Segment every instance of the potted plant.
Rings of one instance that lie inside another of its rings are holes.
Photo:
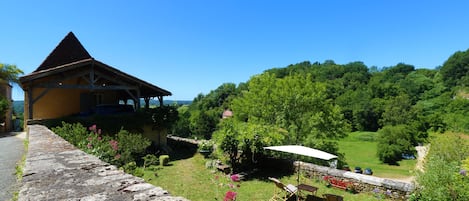
[[[211,140],[200,140],[198,144],[198,149],[199,153],[203,154],[206,158],[207,157],[213,152],[214,146],[214,142]]]

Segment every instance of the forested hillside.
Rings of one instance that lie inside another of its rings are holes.
[[[411,64],[400,63],[394,66],[382,67],[370,67],[361,62],[352,62],[345,64],[337,64],[332,60],[311,63],[307,61],[278,68],[272,68],[259,75],[254,75],[245,83],[225,83],[207,94],[199,94],[190,106],[179,107],[179,121],[173,130],[174,134],[186,137],[194,137],[217,140],[225,151],[243,150],[248,153],[260,151],[260,147],[269,145],[290,144],[303,144],[338,154],[336,139],[343,137],[350,131],[380,131],[379,151],[381,160],[391,164],[400,159],[402,154],[415,152],[414,145],[426,141],[429,132],[442,132],[446,131],[469,132],[469,91],[467,87],[469,83],[469,51],[462,51],[450,56],[443,66],[433,69],[417,69]],[[234,115],[229,120],[220,121],[224,109],[230,109]]]
[[[13,111],[17,114],[23,114],[24,112],[24,101],[13,101]]]

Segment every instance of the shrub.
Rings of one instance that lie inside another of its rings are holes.
[[[143,177],[144,175],[144,169],[139,167],[138,167],[133,171],[132,175],[139,177]]]
[[[201,140],[198,145],[198,151],[201,151],[212,152],[214,147],[214,142],[211,140]]]
[[[172,106],[164,105],[155,108],[147,109],[144,111],[146,118],[147,123],[152,123],[154,128],[157,129],[171,129],[172,127],[178,119],[179,118],[178,113],[177,106]]]
[[[466,159],[462,161],[462,169],[467,170],[465,171],[469,171],[469,157],[467,158]]]
[[[113,163],[119,159],[117,141],[113,140],[110,136],[101,136],[101,131],[94,125],[88,129],[92,132],[90,132],[85,141],[79,144],[79,148],[90,154],[97,156],[100,159],[109,163]]]
[[[281,143],[285,136],[286,131],[274,126],[249,123],[238,121],[233,118],[229,118],[223,120],[220,124],[220,129],[215,132],[213,138],[217,145],[216,153],[218,158],[220,158],[223,162],[227,162],[237,172],[238,168],[247,167],[254,164],[253,158],[257,157],[264,151],[263,147]]]
[[[148,154],[144,157],[141,158],[144,160],[144,164],[143,167],[144,169],[149,166],[154,165],[158,165],[159,161],[158,157],[152,154]]]
[[[412,130],[409,126],[403,125],[398,125],[396,126],[386,126],[382,128],[379,132],[378,146],[377,150],[377,154],[380,160],[385,163],[392,164],[397,164],[398,161],[402,160],[402,154],[413,154],[416,152],[414,146],[415,140],[413,136],[414,132]]]
[[[62,121],[62,126],[56,127],[51,129],[52,131],[70,143],[76,146],[81,142],[85,140],[88,133],[87,129],[81,124],[77,123],[72,124],[68,123]]]
[[[145,152],[146,149],[151,145],[151,141],[144,137],[140,134],[135,134],[127,132],[129,131],[123,130],[121,129],[117,135],[116,137],[118,144],[119,142],[120,156],[120,161],[119,159],[120,164],[125,164],[132,161],[136,161],[136,160],[141,158]]]
[[[418,187],[415,193],[416,200],[469,200],[469,177],[464,175],[464,171],[461,170],[462,165],[464,164],[463,160],[469,156],[468,144],[463,139],[453,134],[448,133],[437,137],[432,143],[424,168],[425,168],[425,172],[419,172],[416,179]]]
[[[53,128],[52,131],[80,149],[87,153],[92,154],[104,161],[119,166],[121,166],[128,163],[137,161],[144,154],[147,147],[150,146],[151,142],[139,134],[132,134],[125,130],[121,129],[116,136],[112,137],[107,135],[103,135],[101,130],[95,125],[89,127],[88,130],[82,125],[78,123],[71,124],[62,122],[62,126]]]
[[[0,95],[0,121],[3,122],[5,121],[5,115],[7,111],[10,106],[10,104],[8,100],[2,95]]]
[[[127,173],[132,174],[137,167],[136,163],[134,162],[129,162],[122,166],[122,169]]]
[[[170,160],[170,159],[169,155],[161,155],[159,159],[160,163],[161,166],[165,166],[168,165],[168,164]]]

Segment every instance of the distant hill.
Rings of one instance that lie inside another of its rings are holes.
[[[13,111],[18,114],[23,113],[24,113],[24,101],[13,101]]]
[[[163,104],[166,105],[175,105],[173,104],[182,105],[189,105],[193,102],[192,101],[186,100],[163,100]],[[159,101],[155,99],[151,99],[153,100],[150,100],[150,105],[159,105]],[[144,101],[142,100],[141,104],[142,106],[144,105]]]
[[[17,114],[24,113],[24,101],[13,101],[13,109]],[[193,102],[192,101],[184,100],[164,100],[164,105],[171,105],[175,104],[182,105],[189,105]],[[159,105],[159,101],[157,100],[150,100],[150,105]],[[144,103],[143,100],[141,104],[143,107]]]

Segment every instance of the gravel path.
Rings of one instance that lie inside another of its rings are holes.
[[[24,152],[24,148],[23,141],[26,135],[24,132],[17,132],[13,133],[1,133],[0,136],[0,200],[10,200],[17,185],[16,176],[16,169],[15,169],[17,162],[19,162]]]
[[[417,158],[416,170],[424,171],[423,164],[424,166],[424,161],[429,149],[430,144],[425,146],[417,146],[416,148],[418,157]]]
[[[430,145],[425,145],[427,146],[417,146],[415,147],[417,152],[417,162],[415,168],[415,170],[420,171],[424,171],[423,165],[424,165],[425,158],[428,153],[428,152]],[[393,179],[406,182],[412,182],[415,180],[415,176],[409,176],[411,177],[399,178],[393,178]]]

